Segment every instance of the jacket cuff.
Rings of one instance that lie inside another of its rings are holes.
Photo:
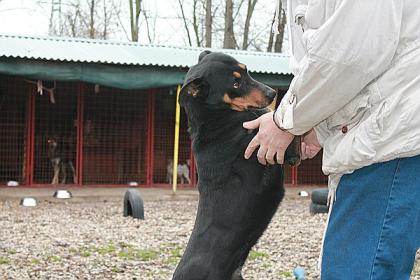
[[[292,92],[288,92],[284,97],[276,111],[274,113],[273,119],[276,124],[280,129],[288,131],[293,134],[294,123],[293,112],[296,105],[296,97]]]
[[[324,147],[324,144],[326,140],[329,136],[330,134],[330,130],[328,129],[326,121],[323,121],[313,128],[316,134],[318,141],[321,147]]]

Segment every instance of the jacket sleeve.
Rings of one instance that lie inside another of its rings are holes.
[[[306,50],[306,54],[299,63],[299,70],[294,78],[288,91],[275,114],[276,121],[283,128],[296,135],[300,135],[308,131],[340,109],[350,101],[370,82],[377,77],[389,67],[397,47],[401,23],[403,0],[342,0],[328,19],[316,29],[311,29],[311,23],[307,22],[308,29],[304,33],[303,39]]]

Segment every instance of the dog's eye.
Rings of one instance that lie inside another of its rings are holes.
[[[240,79],[235,79],[235,82],[233,83],[233,87],[236,89],[240,87],[241,83],[240,84]]]

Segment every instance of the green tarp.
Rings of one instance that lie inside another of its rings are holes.
[[[168,67],[146,66],[113,65],[89,63],[43,61],[37,60],[6,58],[0,58],[0,74],[23,76],[27,78],[41,80],[76,81],[82,81],[94,84],[123,89],[140,89],[164,87],[182,84],[183,80],[188,69],[184,68]],[[290,75],[281,75],[256,73],[251,75],[256,79],[273,87],[284,88],[289,86],[292,76]]]

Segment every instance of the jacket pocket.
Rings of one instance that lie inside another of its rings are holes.
[[[331,130],[340,129],[345,126],[350,129],[357,125],[367,111],[368,111],[372,104],[379,102],[380,98],[380,93],[376,81],[367,86],[354,98],[342,108],[328,118],[326,120],[327,127]]]
[[[383,123],[384,114],[386,114],[388,110],[387,102],[385,101],[373,110],[367,121],[363,122],[358,126],[352,142],[353,148],[351,151],[351,156],[355,162],[367,162],[375,157],[378,145],[381,141],[381,134],[384,126]]]

